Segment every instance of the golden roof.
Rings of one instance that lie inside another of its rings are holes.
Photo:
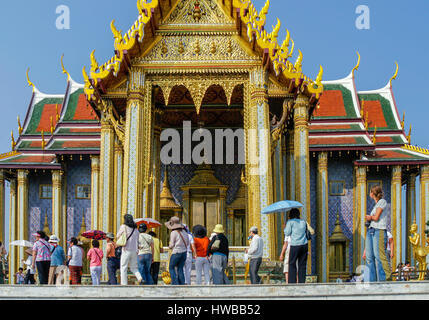
[[[167,168],[165,171],[165,176],[162,191],[160,197],[160,209],[175,209],[182,208],[178,205],[177,205],[173,197],[169,187],[168,177]]]

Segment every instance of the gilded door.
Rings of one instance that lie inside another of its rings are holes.
[[[210,235],[218,222],[219,208],[218,199],[193,198],[191,201],[191,210],[192,208],[191,217],[191,221],[192,225],[191,228],[196,225],[202,225],[206,227],[208,235]]]

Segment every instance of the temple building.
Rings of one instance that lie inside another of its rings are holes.
[[[347,275],[362,263],[365,233],[364,216],[373,206],[367,191],[374,184],[382,185],[391,215],[389,226],[395,239],[405,238],[412,221],[418,217],[421,228],[429,218],[429,151],[412,145],[399,116],[392,89],[392,78],[384,89],[365,92],[356,91],[354,78],[359,63],[345,79],[322,82],[323,68],[315,68],[315,81],[302,72],[303,54],[296,48],[289,32],[282,43],[278,42],[280,20],[269,34],[265,26],[270,1],[259,12],[249,0],[137,0],[138,19],[124,35],[111,23],[115,55],[102,65],[97,62],[94,50],[90,56],[91,70],[83,69],[84,84],[76,83],[62,65],[63,72],[66,76],[65,93],[58,95],[44,94],[28,79],[34,91],[23,124],[18,118],[18,136],[12,132],[12,151],[0,155],[0,194],[2,222],[9,213],[9,226],[1,225],[1,238],[8,232],[10,241],[21,239],[31,240],[31,233],[44,228],[59,236],[62,245],[67,247],[66,240],[81,233],[83,227],[116,233],[126,212],[137,218],[149,216],[163,223],[176,214],[190,227],[199,224],[205,225],[210,232],[218,222],[224,225],[234,257],[242,259],[250,226],[257,226],[264,241],[264,261],[277,261],[282,247],[285,219],[282,214],[261,215],[262,209],[276,201],[290,199],[303,202],[302,215],[317,231],[309,253],[308,274],[316,276],[319,282],[327,282]],[[231,141],[235,147],[232,158],[225,150],[203,144],[220,129],[227,133],[243,132],[243,138],[237,133]],[[10,274],[14,274],[24,256],[23,248],[10,248],[9,263]],[[396,240],[394,265],[404,256],[411,257],[411,249]],[[10,212],[4,213],[5,181],[10,184]],[[402,187],[407,184],[407,212],[402,212]],[[173,128],[180,142],[175,146],[166,138]],[[163,161],[174,153],[177,146],[180,163]],[[162,227],[155,230],[166,245],[168,232]],[[416,176],[420,176],[420,195],[416,194]],[[420,198],[420,213],[416,212],[416,197]],[[297,50],[297,57],[294,63],[288,61]],[[402,219],[407,220],[407,229],[402,228]],[[425,239],[423,228],[419,233]]]

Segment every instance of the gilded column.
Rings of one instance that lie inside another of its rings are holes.
[[[154,128],[153,145],[153,173],[152,171],[153,177],[153,203],[152,205],[153,209],[152,216],[155,220],[159,221],[160,217],[160,195],[161,191],[160,187],[161,177],[161,161],[160,156],[161,144],[160,140],[161,128],[157,126]]]
[[[426,226],[426,222],[429,221],[429,165],[424,165],[420,167],[420,221],[419,225],[420,231],[421,245],[424,245],[426,242],[426,236],[425,232]]]
[[[286,192],[288,200],[296,200],[295,193],[295,172],[294,149],[294,130],[288,130],[285,143],[286,143]]]
[[[416,219],[416,174],[412,173],[408,176],[407,182],[406,195],[406,231],[406,260],[410,261],[411,265],[415,265],[414,256],[411,251],[412,251],[411,245],[409,241],[410,231],[409,231],[411,226]]]
[[[294,152],[295,174],[295,198],[304,205],[301,211],[303,220],[304,218],[310,225],[311,221],[310,190],[310,177],[309,154],[309,140],[308,117],[309,100],[307,96],[299,94],[296,100],[294,111]],[[312,274],[311,258],[312,252],[309,246],[309,254],[307,266],[308,274]]]
[[[99,202],[98,213],[99,213],[98,220],[98,227],[106,232],[113,232],[114,205],[114,174],[115,152],[114,146],[115,140],[115,135],[113,127],[110,121],[103,116],[101,122],[101,132],[100,155]],[[111,102],[107,101],[108,108],[112,108]]]
[[[4,170],[0,170],[0,241],[5,242],[5,192],[5,183]]]
[[[62,238],[63,233],[62,232],[62,214],[63,210],[62,205],[62,180],[63,172],[60,170],[52,170],[52,233]]]
[[[114,169],[114,211],[115,221],[113,231],[116,236],[118,229],[122,223],[122,194],[123,182],[122,184],[123,178],[123,148],[118,138],[116,136],[114,150],[115,150]]]
[[[29,174],[28,170],[24,170],[20,169],[18,172],[17,198],[17,240],[24,240],[29,239],[28,228],[28,174]],[[20,265],[20,261],[24,258],[24,247],[19,247],[17,257],[17,265]]]
[[[151,84],[145,81],[145,75],[142,69],[138,68],[134,68],[131,72],[129,94],[127,103],[124,154],[124,171],[123,194],[122,203],[123,213],[127,213],[132,215],[136,218],[141,218],[146,211],[147,202],[145,198],[147,187],[151,182],[149,177],[150,173],[150,167],[152,120],[152,111]]]
[[[395,241],[394,244],[394,256],[392,260],[392,266],[396,266],[398,262],[404,261],[402,259],[402,170],[401,166],[393,166],[392,169],[391,192],[391,232]]]
[[[329,279],[328,239],[329,233],[328,189],[329,188],[328,181],[328,152],[320,152],[318,156],[317,188],[317,224],[316,228],[317,236],[317,271],[319,282],[327,283]]]
[[[95,155],[91,155],[91,229],[95,230],[99,228],[98,222],[99,220],[99,186],[100,164],[100,157]]]
[[[365,224],[365,217],[367,213],[367,187],[366,166],[355,166],[355,207],[354,222],[353,220],[354,228],[353,237],[354,267],[354,271],[360,265],[364,264],[362,257],[365,246],[366,229]]]
[[[17,231],[17,181],[15,178],[11,178],[10,183],[9,211],[9,242],[16,240],[18,240]],[[9,275],[14,275],[18,270],[19,263],[17,263],[17,259],[18,247],[10,246],[8,249],[9,271]],[[14,276],[9,276],[9,284],[14,284],[16,280]]]
[[[268,73],[262,68],[255,68],[250,74],[250,102],[245,110],[248,115],[247,124],[246,151],[246,155],[248,158],[246,175],[250,181],[249,185],[251,204],[249,202],[249,208],[251,212],[251,223],[256,226],[261,230],[261,236],[264,241],[264,257],[274,260],[277,256],[275,246],[277,233],[275,231],[275,215],[262,215],[261,210],[269,205],[273,203],[271,150],[271,143],[269,111],[267,87],[268,79]]]
[[[230,247],[234,245],[234,238],[233,240],[234,232],[234,210],[232,209],[227,209],[227,236],[229,243]]]

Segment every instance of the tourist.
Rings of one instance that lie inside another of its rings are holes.
[[[180,221],[180,217],[172,216],[169,221],[165,223],[166,227],[171,231],[170,236],[169,247],[172,251],[171,258],[170,256],[169,270],[172,281],[172,285],[185,285],[184,266],[186,261],[187,255],[187,248],[189,244],[189,240],[188,235]],[[177,273],[175,272],[177,267]]]
[[[198,225],[193,227],[194,242],[196,257],[195,267],[196,269],[196,284],[201,286],[202,282],[202,275],[204,271],[204,279],[206,285],[210,285],[210,262],[208,256],[208,248],[210,241],[207,236],[207,232],[206,228],[200,225]]]
[[[24,276],[23,269],[21,266],[18,271],[15,275],[16,279],[16,284],[20,285],[24,284]]]
[[[365,246],[367,273],[368,273],[367,277],[370,282],[383,281],[390,280],[391,276],[391,270],[386,256],[387,234],[387,221],[389,218],[389,213],[386,209],[388,203],[383,198],[383,189],[377,185],[371,188],[370,192],[370,196],[376,203],[370,215],[366,215],[365,219],[369,224],[369,225],[366,235]]]
[[[51,235],[49,239],[49,243],[53,246],[53,248],[51,252],[51,262],[50,266],[48,284],[52,285],[57,282],[56,281],[56,277],[57,271],[58,270],[60,269],[58,268],[63,266],[66,259],[64,249],[60,246],[58,245],[59,241],[59,238],[55,235]]]
[[[209,245],[208,250],[209,254],[212,254],[212,268],[213,284],[218,285],[229,284],[229,280],[225,272],[227,267],[229,254],[229,245],[228,240],[224,234],[223,224],[218,224],[213,231],[216,234],[211,241]]]
[[[395,272],[397,276],[396,277],[396,281],[405,281],[405,279],[403,271],[403,264],[401,261],[397,266]]]
[[[4,263],[4,256],[7,255],[6,249],[5,248],[2,242],[0,240],[0,284],[4,284],[5,280],[6,273]]]
[[[161,253],[163,253],[163,244],[161,240],[157,238],[157,236],[155,232],[151,231],[149,233],[152,237],[154,250],[153,253],[153,257],[150,272],[153,282],[154,286],[158,284],[158,280],[160,267],[161,257]]]
[[[147,227],[144,223],[139,226],[139,240],[138,267],[139,271],[143,279],[143,283],[147,285],[152,285],[153,281],[152,277],[150,273],[150,269],[152,262],[153,255],[154,249],[154,243],[152,237],[147,233]]]
[[[38,276],[39,278],[39,284],[43,285],[44,284],[48,284],[51,259],[51,252],[54,247],[45,240],[46,234],[42,231],[38,231],[32,235],[36,237],[36,241],[33,246],[33,256],[32,267],[34,270],[37,265]]]
[[[285,230],[285,237],[290,236],[289,270],[288,275],[288,283],[305,283],[306,277],[306,269],[308,253],[308,249],[307,228],[313,235],[314,231],[308,223],[300,218],[300,211],[294,207],[289,214],[289,220],[287,223]],[[298,268],[296,267],[298,262]]]
[[[70,273],[71,280],[71,284],[74,285],[80,285],[81,283],[84,250],[79,246],[78,247],[78,242],[77,238],[73,237],[70,241],[70,247],[67,254],[68,258],[68,265]]]
[[[258,229],[256,226],[252,226],[249,232],[250,233],[249,237],[251,240],[250,248],[244,251],[248,254],[249,264],[249,269],[251,284],[261,284],[261,279],[258,274],[259,269],[262,262],[263,252],[263,240],[258,234]]]
[[[391,262],[394,256],[394,242],[393,235],[390,233],[392,232],[387,231],[387,239],[388,239],[386,247],[386,255],[388,262],[390,271],[392,269]]]
[[[414,267],[412,267],[409,261],[406,261],[404,266],[403,267],[403,271],[404,279],[405,281],[409,281],[412,277],[415,270]]]
[[[284,240],[284,242],[280,257],[280,261],[284,261],[284,265],[283,272],[285,276],[285,281],[287,285],[288,281],[289,264],[290,250],[291,236],[286,236]]]
[[[25,252],[27,255],[27,259],[22,261],[26,266],[26,274],[24,280],[24,284],[35,284],[35,277],[34,279],[35,270],[31,267],[32,265],[32,250],[28,249],[26,249]]]
[[[184,268],[185,282],[186,285],[191,285],[191,275],[193,258],[194,259],[196,258],[195,251],[194,238],[187,225],[185,223],[184,225],[184,229],[186,232],[189,240],[187,248],[187,257],[186,259]]]
[[[117,239],[120,239],[125,232],[126,240],[126,244],[122,248],[120,263],[121,281],[121,285],[128,285],[128,267],[137,279],[138,283],[142,284],[142,276],[138,269],[138,262],[137,264],[138,256],[139,234],[137,230],[137,226],[134,220],[132,215],[126,214],[124,217],[124,223],[120,227],[117,234]]]
[[[87,256],[87,258],[90,262],[90,273],[93,285],[100,285],[101,276],[102,270],[102,260],[104,255],[102,250],[99,249],[99,241],[95,239],[93,240],[92,241],[92,248],[88,251]]]
[[[121,247],[117,247],[114,241],[114,234],[112,233],[107,233],[106,237],[107,245],[106,254],[107,260],[108,280],[108,284],[111,285],[116,285],[118,284],[117,280],[116,273],[120,268],[120,255]]]

